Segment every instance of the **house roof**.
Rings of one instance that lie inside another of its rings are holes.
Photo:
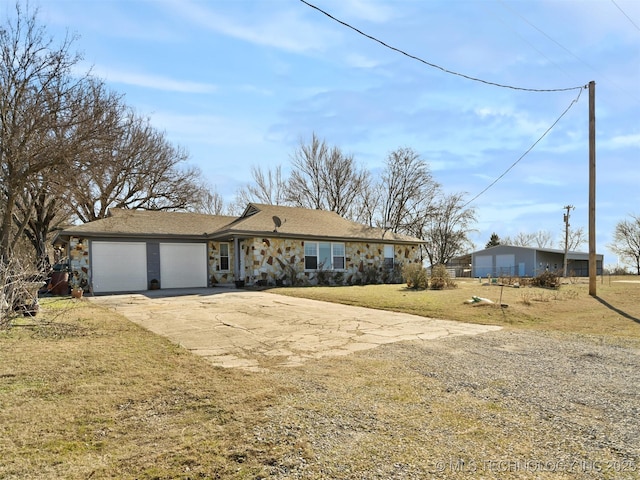
[[[301,208],[258,204],[248,204],[243,214],[239,217],[176,212],[118,209],[110,209],[106,218],[65,229],[57,236],[64,239],[73,236],[102,237],[158,237],[207,238],[225,240],[238,236],[261,236],[299,238],[323,238],[335,240],[357,240],[396,243],[423,243],[420,239],[366,226],[346,219],[334,212]]]
[[[58,237],[83,236],[118,237],[126,236],[143,237],[165,237],[169,236],[194,237],[201,238],[221,228],[232,221],[237,217],[227,216],[218,216],[194,213],[122,209],[110,208],[106,218],[67,228],[60,232]]]
[[[383,229],[370,227],[346,219],[331,211],[282,206],[250,203],[239,218],[216,233],[213,237],[220,237],[240,235],[265,235],[281,237],[316,238],[321,238],[343,240],[363,240],[394,243],[423,243],[420,239],[387,231]]]

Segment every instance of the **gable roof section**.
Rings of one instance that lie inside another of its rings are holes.
[[[334,212],[301,208],[258,204],[248,204],[241,217],[211,215],[192,213],[142,210],[110,209],[106,218],[64,229],[57,237],[65,239],[71,236],[102,237],[176,237],[194,239],[213,239],[226,241],[236,236],[243,237],[256,236],[294,238],[307,238],[352,241],[359,240],[386,243],[404,243],[409,244],[424,243],[420,239],[366,226],[346,219]]]
[[[322,238],[340,240],[358,240],[397,243],[423,243],[420,239],[383,230],[379,228],[374,228],[348,220],[340,216],[336,212],[303,208],[250,203],[246,208],[242,216],[213,235],[214,239],[237,235],[258,235],[297,238]]]
[[[233,221],[237,217],[227,216],[216,216],[204,214],[177,212],[119,209],[111,208],[106,218],[71,227],[60,232],[59,237],[67,237],[71,235],[80,236],[128,237],[132,236],[141,237],[160,237],[175,236],[197,238],[203,238]]]

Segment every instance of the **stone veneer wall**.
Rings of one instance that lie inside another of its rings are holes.
[[[235,280],[234,275],[235,255],[233,242],[222,242],[208,241],[208,272],[209,286],[214,286],[217,284],[222,284],[233,283]],[[229,246],[229,270],[220,270],[219,247],[221,243],[227,243]]]
[[[326,271],[321,273],[313,271],[304,272],[304,240],[273,238],[253,238],[242,242],[242,252],[245,256],[245,266],[244,279],[248,285],[257,284],[271,285],[282,282],[283,285],[302,284],[313,285],[318,283],[319,275],[329,277],[329,283],[346,284],[363,283],[367,270],[375,269],[381,279],[383,270],[384,258],[384,244],[368,242],[345,242],[345,269],[340,271]],[[394,265],[401,265],[408,263],[420,263],[418,245],[394,245]]]
[[[71,237],[69,243],[69,259],[70,275],[69,282],[71,286],[76,282],[83,287],[83,290],[87,291],[89,287],[89,266],[90,262],[89,258],[89,240],[77,237]]]
[[[273,238],[244,239],[240,244],[241,253],[244,257],[244,271],[239,280],[243,280],[249,285],[259,284],[272,285],[282,282],[283,285],[313,285],[318,283],[318,272],[312,271],[304,272],[304,240]],[[352,284],[362,282],[366,269],[375,269],[381,273],[384,260],[384,244],[367,242],[345,242],[345,269],[341,271],[329,271],[323,272],[331,276],[331,283]],[[89,285],[89,240],[71,236],[69,246],[71,278],[75,277],[80,284],[87,290]],[[234,243],[229,241],[229,271],[221,271],[219,259],[219,242],[209,241],[208,246],[208,274],[210,285],[233,283],[236,279],[234,275],[235,256]],[[420,263],[418,245],[394,245],[394,265],[401,265],[408,263]]]
[[[281,238],[253,238],[244,241],[242,247],[245,258],[245,278],[248,284],[275,284],[282,281],[284,285],[290,285],[304,283],[305,278],[304,269],[304,242],[300,240]]]

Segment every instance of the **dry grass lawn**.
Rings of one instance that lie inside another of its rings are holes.
[[[563,285],[558,290],[528,287],[516,288],[481,282],[476,279],[458,279],[457,288],[445,290],[412,290],[403,285],[376,285],[341,287],[287,288],[272,289],[276,293],[387,310],[399,311],[429,317],[484,324],[498,325],[508,328],[520,328],[590,334],[602,334],[624,337],[640,338],[640,279],[634,276],[622,277],[597,277],[597,297],[588,296],[588,281],[584,279]],[[473,296],[491,299],[497,305],[471,307],[463,302]],[[500,303],[509,305],[501,309]]]
[[[392,458],[400,466],[447,456],[456,431],[486,457],[503,455],[511,441],[517,450],[526,450],[532,441],[523,430],[507,432],[485,420],[505,407],[495,402],[481,402],[464,392],[446,392],[438,379],[426,376],[394,356],[379,358],[372,352],[310,362],[303,367],[256,373],[217,368],[164,339],[149,333],[114,313],[82,300],[48,299],[39,317],[19,321],[15,327],[0,334],[0,479],[58,478],[73,479],[97,478],[166,479],[287,477],[291,466],[315,462],[307,478],[385,478],[385,474],[367,470],[373,457],[386,464]],[[434,317],[502,325],[510,329],[530,329],[583,335],[634,348],[640,345],[640,283],[621,283],[607,280],[598,283],[599,299],[588,297],[586,284],[563,286],[559,291],[487,287],[475,282],[462,282],[456,290],[415,292],[398,285],[331,288],[276,289],[280,293],[414,313]],[[508,308],[467,306],[461,302],[474,294],[509,304]],[[321,437],[332,422],[340,422],[345,441]],[[330,470],[335,455],[349,455],[351,471]],[[314,425],[314,432],[302,431],[295,419],[302,415]],[[429,419],[434,438],[414,426]],[[522,478],[503,472],[495,478]],[[373,426],[386,424],[383,436]],[[325,462],[329,471],[319,468]]]

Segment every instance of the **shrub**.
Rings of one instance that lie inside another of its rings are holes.
[[[363,285],[376,284],[381,283],[380,278],[380,274],[378,270],[375,266],[370,265],[364,269],[362,281]]]
[[[289,263],[283,262],[280,258],[276,257],[276,259],[279,263],[282,269],[282,275],[279,280],[286,286],[300,286],[305,282],[299,277],[299,273],[296,267],[296,261],[295,257],[292,257]]]
[[[45,284],[42,277],[28,260],[15,257],[7,259],[0,257],[0,329],[10,328],[15,318],[20,315],[29,316],[35,316],[39,310],[38,289]]]
[[[402,271],[402,275],[406,283],[408,288],[419,289],[426,289],[428,286],[428,282],[426,270],[419,264],[415,263],[410,263],[403,266]]]
[[[403,282],[403,276],[402,271],[403,267],[402,264],[394,264],[393,270],[390,273],[388,283],[399,284]]]
[[[323,265],[321,264],[316,272],[316,275],[317,285],[322,286],[326,286],[330,285],[330,283],[332,276],[331,272],[324,270]]]
[[[453,288],[457,287],[456,283],[450,277],[449,273],[444,265],[440,264],[433,267],[432,270],[430,282],[430,288],[433,289],[439,290],[447,288]]]
[[[534,286],[546,288],[559,288],[560,284],[559,277],[555,272],[545,271],[540,274],[532,279],[532,285]]]

